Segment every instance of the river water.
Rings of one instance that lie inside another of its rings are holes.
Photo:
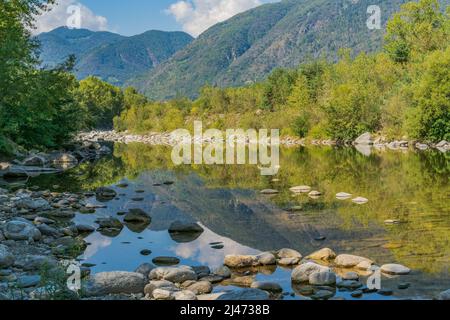
[[[386,263],[401,263],[414,271],[408,276],[382,278],[383,289],[393,289],[395,294],[388,297],[377,294],[364,295],[361,299],[429,299],[450,287],[450,194],[449,181],[450,165],[449,156],[438,151],[410,152],[392,151],[374,152],[369,156],[350,148],[315,147],[281,149],[280,172],[276,177],[262,177],[257,167],[249,165],[235,166],[174,166],[170,158],[171,148],[136,144],[115,144],[113,156],[101,160],[93,164],[83,164],[61,175],[51,175],[34,178],[28,183],[43,188],[72,191],[89,191],[101,186],[112,187],[120,196],[104,204],[106,208],[98,209],[95,214],[77,214],[76,222],[94,225],[98,216],[113,216],[122,219],[118,214],[132,208],[140,208],[151,214],[152,222],[146,229],[127,225],[119,235],[92,234],[85,240],[90,244],[80,259],[84,263],[93,264],[92,271],[132,271],[141,264],[159,256],[179,257],[181,264],[195,266],[206,265],[212,268],[221,266],[226,254],[253,254],[285,248],[296,249],[305,256],[326,246],[339,254],[345,253],[359,255],[372,259],[379,265]],[[289,268],[274,267],[251,273],[238,274],[239,283],[224,283],[216,287],[215,292],[255,280],[265,280],[279,282],[287,294],[283,299],[301,299],[302,287],[291,285]],[[206,231],[194,237],[172,237],[167,230],[175,220],[198,222]],[[324,194],[314,200],[306,194],[294,195],[288,189],[298,185],[308,185]],[[338,192],[345,192],[370,199],[367,204],[361,205],[335,199]],[[269,188],[279,190],[279,195],[265,196],[259,192]],[[336,297],[351,298],[350,293],[337,290]],[[411,283],[407,290],[398,290],[399,283]],[[151,255],[143,256],[140,252],[145,249],[152,251]],[[385,220],[398,220],[398,224],[386,224]],[[174,182],[168,186],[162,182]],[[338,269],[338,274],[347,271]],[[97,203],[93,197],[90,202]]]

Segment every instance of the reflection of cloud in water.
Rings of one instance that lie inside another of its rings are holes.
[[[226,255],[241,254],[258,254],[260,251],[242,245],[228,238],[220,236],[200,224],[205,230],[201,236],[196,240],[190,243],[178,244],[172,248],[176,255],[182,258],[195,260],[200,264],[212,267],[218,267],[222,265]],[[224,246],[224,248],[219,250],[211,248],[210,243],[221,242]]]
[[[105,237],[98,233],[95,233],[86,239],[86,241],[92,244],[87,247],[87,248],[83,255],[83,259],[88,259],[92,257],[97,254],[97,252],[104,248],[109,247],[112,243],[112,239],[110,238]]]

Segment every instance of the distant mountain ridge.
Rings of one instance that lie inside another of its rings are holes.
[[[70,29],[62,27],[47,33],[43,33],[37,36],[41,44],[40,58],[44,66],[52,67],[64,61],[69,55],[74,54],[77,58],[75,69],[76,76],[81,79],[93,75],[111,83],[120,86],[126,81],[155,67],[170,58],[174,53],[183,48],[194,39],[185,32],[168,32],[152,30],[136,36],[127,37],[109,32],[95,32],[84,29]]]
[[[198,94],[200,88],[206,84],[221,86],[236,86],[262,80],[276,67],[294,67],[304,61],[322,56],[336,60],[340,48],[351,48],[355,54],[363,51],[373,52],[381,49],[384,30],[369,30],[366,23],[370,15],[366,11],[371,4],[380,6],[383,27],[388,20],[407,0],[285,0],[277,3],[266,4],[237,15],[226,21],[213,26],[163,64],[136,79],[129,81],[128,84],[134,86],[151,98],[156,99],[167,99],[180,95],[194,97]],[[449,5],[450,0],[441,0],[441,3]]]

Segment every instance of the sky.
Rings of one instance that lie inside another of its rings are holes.
[[[149,30],[184,31],[195,37],[211,26],[227,19],[237,14],[265,3],[279,1],[277,0],[77,0],[57,0],[59,4],[49,12],[45,13],[37,18],[35,34],[50,31],[58,27],[67,25],[68,18],[72,26],[79,25],[75,22],[81,22],[81,27],[95,31],[110,31],[127,36],[139,34]],[[75,12],[80,12],[81,20],[73,19]]]

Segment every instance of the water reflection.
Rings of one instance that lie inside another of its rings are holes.
[[[107,236],[95,233],[86,238],[91,244],[83,257],[91,263],[97,264],[93,271],[114,270],[134,270],[140,263],[148,262],[155,256],[178,256],[183,264],[219,266],[226,254],[254,253],[286,247],[296,249],[306,255],[319,248],[329,247],[340,253],[350,253],[369,257],[379,264],[397,262],[412,268],[415,272],[405,280],[413,283],[411,289],[398,293],[403,297],[428,297],[450,287],[449,267],[450,263],[449,175],[450,169],[448,156],[436,151],[413,153],[371,151],[364,155],[353,149],[314,148],[283,149],[281,153],[281,170],[275,178],[260,176],[259,170],[252,166],[187,166],[175,167],[170,160],[170,148],[137,145],[115,145],[114,157],[102,160],[93,165],[85,164],[60,176],[43,176],[32,180],[32,184],[49,187],[56,183],[71,190],[91,190],[101,186],[128,184],[125,188],[115,187],[120,198],[107,202],[107,208],[97,210],[96,215],[80,215],[76,218],[83,223],[94,224],[96,217],[113,215],[134,208],[141,208],[152,216],[152,223],[147,227],[128,225],[118,234]],[[201,223],[206,232],[191,238],[173,238],[167,231],[171,223],[177,220]],[[269,279],[281,282],[286,290],[292,291],[289,278],[290,271],[278,268],[271,275],[255,274],[256,279]],[[306,195],[294,195],[288,190],[295,185],[308,185],[323,194],[314,200]],[[360,206],[348,200],[337,200],[336,193],[344,192],[369,199],[367,204]],[[269,188],[280,190],[279,194],[271,197],[260,195],[258,191]],[[385,278],[386,283],[395,287],[400,280]],[[151,249],[152,255],[148,257],[139,254],[142,249]],[[398,220],[400,224],[386,224],[385,220]],[[175,184],[163,184],[169,180]]]

